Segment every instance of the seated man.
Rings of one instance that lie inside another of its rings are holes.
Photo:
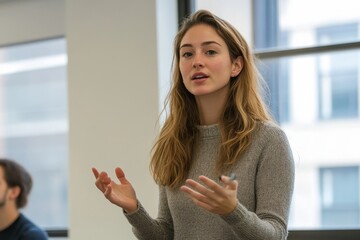
[[[0,240],[47,240],[48,238],[46,233],[27,218],[18,210],[23,207],[27,204],[28,197],[32,186],[32,180],[30,174],[20,165],[14,161],[0,158]]]

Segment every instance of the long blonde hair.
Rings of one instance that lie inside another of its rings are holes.
[[[165,101],[165,108],[169,107],[168,115],[161,130],[159,137],[153,147],[153,153],[150,166],[154,178],[157,183],[161,185],[167,186],[173,189],[180,186],[186,178],[192,163],[193,145],[194,147],[197,137],[197,130],[196,126],[200,124],[199,119],[199,114],[194,96],[185,88],[179,67],[179,50],[182,39],[186,33],[192,26],[200,24],[206,24],[214,28],[219,35],[226,42],[232,61],[239,57],[243,57],[244,65],[240,74],[230,80],[230,91],[227,102],[220,120],[219,125],[221,133],[221,145],[215,171],[219,173],[228,169],[233,165],[250,144],[251,138],[251,134],[256,128],[257,122],[272,120],[265,105],[262,100],[260,94],[260,76],[255,66],[253,54],[251,53],[248,45],[242,36],[232,25],[208,11],[204,10],[199,10],[183,21],[182,25],[175,38],[174,45],[174,53],[172,73],[172,84],[171,89]]]

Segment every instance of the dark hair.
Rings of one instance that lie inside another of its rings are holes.
[[[23,207],[26,206],[28,200],[28,196],[31,190],[32,186],[32,180],[31,176],[27,170],[18,163],[15,161],[8,159],[0,158],[0,166],[2,166],[4,170],[4,177],[6,182],[9,187],[20,187],[20,193],[16,200],[16,205],[18,209]]]

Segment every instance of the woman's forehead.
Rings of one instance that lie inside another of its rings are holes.
[[[221,43],[221,46],[224,42],[224,41],[212,26],[205,24],[197,24],[199,25],[192,26],[184,35],[181,41],[180,46],[180,47],[185,44],[192,44],[190,45],[197,44],[201,44],[201,43],[214,41],[215,42]]]

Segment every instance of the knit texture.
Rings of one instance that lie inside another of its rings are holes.
[[[235,173],[239,184],[237,197],[238,201],[236,209],[228,215],[219,215],[211,213],[195,205],[186,194],[178,189],[171,190],[163,186],[159,186],[159,210],[157,219],[152,219],[140,203],[137,211],[131,214],[124,214],[133,227],[133,232],[138,239],[157,240],[165,239],[184,240],[282,240],[287,238],[287,226],[289,211],[294,184],[294,163],[292,153],[286,136],[280,128],[270,123],[260,123],[253,135],[251,144],[230,171]],[[193,164],[188,177],[197,181],[199,175],[207,176],[215,181],[219,182],[219,176],[214,173],[215,164],[219,149],[220,139],[220,132],[217,125],[199,126],[199,138],[194,153]]]

